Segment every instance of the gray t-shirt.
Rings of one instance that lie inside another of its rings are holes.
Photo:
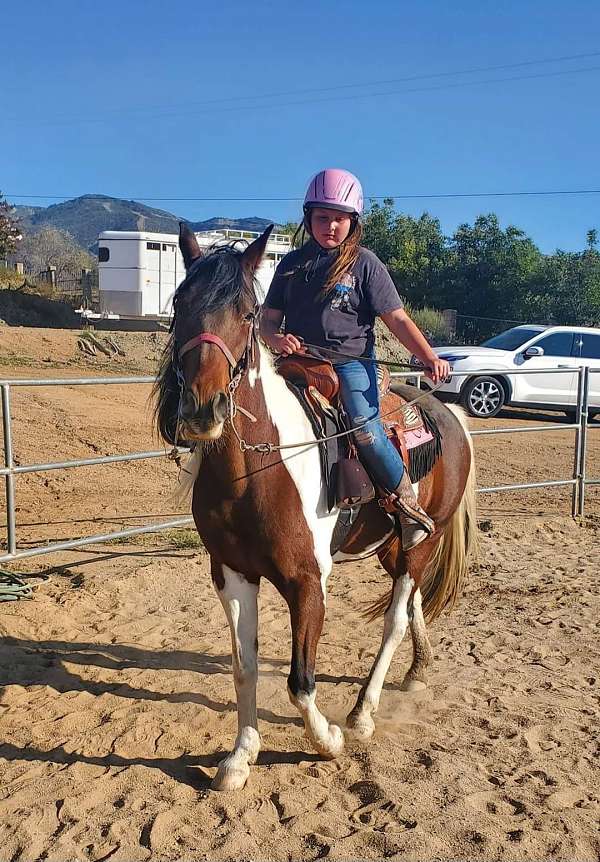
[[[265,306],[284,312],[284,330],[302,338],[308,343],[357,357],[372,355],[374,345],[374,325],[376,317],[404,307],[385,265],[368,249],[361,247],[355,265],[324,298],[319,296],[325,284],[335,252],[322,249],[315,241],[309,241],[306,245],[287,254],[278,266],[265,300]],[[348,361],[346,357],[337,358],[325,352],[323,356],[334,362]]]

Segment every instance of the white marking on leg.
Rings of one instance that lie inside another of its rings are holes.
[[[361,690],[355,706],[348,717],[348,724],[360,737],[369,738],[374,730],[374,723],[371,716],[378,709],[382,688],[390,665],[395,652],[404,637],[408,623],[408,602],[415,582],[408,573],[395,581],[394,585],[392,601],[384,616],[384,628],[381,645],[372,667],[366,684]]]
[[[326,718],[319,710],[316,704],[316,692],[314,691],[309,694],[300,692],[298,696],[294,696],[288,687],[288,692],[291,702],[299,710],[304,722],[306,733],[318,753],[325,757],[332,758],[338,757],[344,747],[344,739],[342,729],[334,724],[330,724]]]
[[[332,559],[330,550],[332,533],[337,519],[338,511],[327,512],[326,490],[322,477],[318,446],[312,446],[282,453],[283,462],[293,481],[301,500],[304,518],[312,535],[315,559],[320,572],[322,589],[325,597],[326,582],[332,567]],[[269,417],[277,429],[281,445],[315,440],[310,423],[297,399],[288,388],[283,378],[276,373],[269,355],[260,345],[260,376]]]
[[[223,589],[217,591],[229,623],[231,635],[233,672],[237,698],[238,724],[238,733],[233,750],[219,765],[217,774],[212,784],[213,789],[224,790],[242,789],[249,776],[251,764],[255,763],[260,749],[256,706],[257,662],[257,625],[258,621],[257,604],[258,586],[249,583],[237,572],[223,565],[222,572],[225,583]]]

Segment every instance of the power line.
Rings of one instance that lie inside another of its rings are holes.
[[[370,81],[356,81],[352,83],[326,87],[308,88],[249,95],[220,97],[215,99],[196,101],[190,101],[173,106],[174,110],[181,109],[187,112],[191,109],[242,101],[259,101],[265,99],[290,97],[339,91],[377,86],[386,86],[423,80],[498,71],[586,59],[600,56],[600,51],[596,51],[548,58],[542,58],[510,63],[418,74],[395,78]],[[105,112],[105,116],[136,113],[141,114],[154,113],[152,108],[134,107],[115,109]],[[19,122],[20,118],[16,116],[8,120]],[[461,82],[465,85],[478,82]],[[570,71],[565,69],[561,74]],[[363,94],[367,97],[372,94]]]
[[[368,200],[384,200],[390,198],[396,200],[449,199],[480,198],[541,196],[571,196],[600,194],[600,188],[596,189],[511,191],[455,193],[407,194],[368,195]],[[225,203],[230,202],[267,202],[274,203],[301,202],[303,197],[233,197],[229,196],[223,197],[214,196],[208,197],[170,197],[128,196],[117,199],[135,202],[207,202]],[[95,197],[91,195],[39,195],[4,193],[3,197],[33,200],[58,200],[65,201],[74,199],[78,197]],[[104,195],[100,197],[111,197]]]
[[[582,74],[600,71],[600,66],[582,68],[557,70],[550,72],[541,72],[533,74],[450,83],[432,86],[364,93],[355,93],[277,103],[251,104],[241,104],[224,107],[223,103],[228,100],[224,99],[209,103],[203,108],[193,110],[187,105],[165,111],[144,111],[143,119],[161,119],[182,116],[188,117],[217,113],[228,113],[245,111],[272,110],[309,105],[360,100],[464,88],[563,76],[573,74]],[[106,116],[87,116],[83,118],[59,122],[52,120],[45,122],[36,121],[36,127],[104,124],[107,120]],[[21,125],[27,124],[15,117],[12,124]],[[255,101],[263,97],[251,97],[244,97]],[[130,118],[132,111],[124,109],[128,117]],[[323,88],[323,92],[335,88]],[[365,85],[351,85],[360,87]]]

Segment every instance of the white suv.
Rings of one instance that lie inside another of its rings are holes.
[[[590,415],[600,414],[600,330],[582,327],[522,325],[513,328],[484,342],[481,346],[452,346],[435,348],[437,355],[448,360],[454,372],[465,372],[448,379],[437,392],[446,400],[459,401],[471,415],[481,418],[494,417],[505,405],[561,410],[573,415],[577,403],[578,369],[585,364],[599,371],[590,375],[589,395]],[[573,369],[573,373],[510,374],[516,368],[536,369],[540,368]],[[421,386],[432,388],[431,381],[423,377]]]

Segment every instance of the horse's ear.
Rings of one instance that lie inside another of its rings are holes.
[[[186,270],[188,270],[195,260],[203,256],[195,235],[190,229],[184,221],[179,223],[180,228],[179,239],[179,245],[183,258]]]
[[[253,273],[259,266],[264,254],[267,243],[274,226],[271,223],[259,238],[252,242],[244,252],[242,256],[242,263],[247,272]]]

